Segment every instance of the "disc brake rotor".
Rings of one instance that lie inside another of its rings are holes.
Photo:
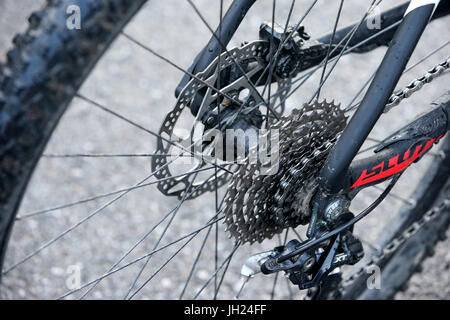
[[[277,169],[268,175],[262,174],[263,163],[259,162],[243,164],[233,176],[229,185],[229,194],[225,200],[225,224],[230,235],[243,243],[261,242],[265,239],[272,237],[286,228],[308,223],[310,218],[309,205],[309,200],[316,185],[317,177],[330,150],[335,143],[338,134],[345,128],[346,118],[342,109],[333,102],[317,102],[306,104],[300,109],[294,109],[290,116],[284,117],[270,128],[277,130],[279,135],[279,146],[272,145],[268,147],[268,154],[277,152],[279,161],[276,165]],[[269,130],[268,134],[274,131]]]
[[[239,99],[239,93],[245,89],[249,90],[251,97],[248,107],[253,107],[262,103],[261,98],[252,88],[247,80],[264,69],[267,64],[264,60],[269,44],[265,41],[255,41],[238,48],[234,48],[220,55],[202,72],[197,74],[184,88],[179,95],[177,102],[173,110],[167,114],[159,131],[155,155],[152,159],[152,170],[156,178],[161,181],[157,184],[158,189],[165,195],[189,199],[195,198],[208,191],[214,191],[216,187],[223,186],[229,179],[231,174],[225,171],[220,171],[208,179],[190,184],[195,170],[180,177],[174,178],[170,170],[171,159],[170,161],[169,150],[176,144],[180,146],[177,151],[190,154],[199,160],[199,164],[191,169],[197,169],[204,165],[203,154],[197,151],[202,148],[194,148],[193,145],[201,145],[201,141],[195,141],[191,131],[190,142],[188,147],[177,144],[180,139],[174,135],[174,130],[178,120],[183,111],[192,103],[198,92],[202,92],[203,99],[194,122],[198,122],[209,106],[218,101],[218,93],[210,88],[215,86],[221,72],[235,64],[247,65],[251,62],[251,67],[246,70],[246,74],[220,89],[221,96],[226,95],[234,99]],[[288,79],[277,79],[278,89],[277,99],[272,99],[272,105],[279,103],[281,107],[280,115],[284,109],[284,98],[290,90],[290,78]]]

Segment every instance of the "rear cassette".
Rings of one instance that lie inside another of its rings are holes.
[[[225,223],[231,236],[240,241],[252,243],[259,242],[272,237],[286,228],[308,223],[310,218],[309,205],[309,200],[316,184],[317,177],[330,150],[334,146],[337,136],[345,127],[346,118],[342,109],[333,102],[324,101],[320,102],[316,101],[311,104],[305,104],[300,110],[294,109],[290,116],[284,117],[270,128],[279,130],[279,146],[268,146],[268,153],[277,152],[279,157],[278,170],[269,175],[262,173],[267,171],[261,162],[253,163],[244,163],[233,176],[229,186],[229,194],[225,200]]]

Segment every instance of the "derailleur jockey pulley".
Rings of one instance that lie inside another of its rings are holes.
[[[268,274],[280,271],[285,271],[288,275],[291,282],[297,285],[302,290],[318,286],[331,271],[343,265],[353,265],[360,261],[364,254],[363,247],[360,241],[349,231],[344,231],[328,241],[322,247],[310,249],[298,256],[279,262],[278,258],[292,252],[301,245],[300,241],[295,239],[290,241],[284,246],[276,247],[273,252],[261,266],[261,270],[264,274]]]

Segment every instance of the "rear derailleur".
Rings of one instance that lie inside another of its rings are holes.
[[[364,251],[361,241],[353,235],[352,229],[346,229],[336,235],[328,240],[321,243],[319,247],[314,247],[307,250],[300,254],[288,259],[280,259],[301,248],[303,244],[310,242],[311,238],[303,243],[296,239],[290,241],[285,245],[274,248],[274,250],[266,254],[263,260],[260,261],[260,271],[264,274],[269,274],[284,271],[291,282],[299,287],[300,290],[308,289],[315,294],[319,294],[317,288],[325,284],[328,286],[333,286],[333,280],[337,283],[340,279],[340,275],[335,272],[340,267],[344,265],[353,265],[360,261],[364,255]],[[336,225],[327,227],[335,228],[347,221],[353,218],[353,214],[347,212],[341,215],[340,223]],[[312,237],[318,239],[325,232],[318,232]]]
[[[268,274],[283,271],[287,273],[288,277],[292,283],[298,286],[300,290],[306,289],[318,286],[328,275],[333,270],[343,265],[352,265],[358,262],[363,256],[363,248],[360,241],[350,231],[346,231],[329,240],[326,246],[309,250],[300,255],[282,262],[278,262],[278,258],[286,255],[292,252],[301,245],[300,241],[295,239],[288,242],[286,245],[277,247],[273,250],[273,254],[262,264],[261,268],[262,274]]]

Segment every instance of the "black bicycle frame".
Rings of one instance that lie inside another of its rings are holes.
[[[356,192],[363,188],[371,186],[382,182],[401,172],[411,164],[419,160],[426,153],[431,149],[433,145],[439,142],[450,128],[450,91],[438,101],[432,104],[438,104],[430,112],[422,116],[406,126],[381,143],[375,150],[375,155],[352,162],[344,174],[342,179],[338,181],[338,185],[332,186],[337,190],[343,191],[345,193]]]
[[[206,46],[197,56],[192,64],[188,69],[189,72],[195,74],[202,71],[221,53],[225,51],[223,46],[227,45],[247,13],[257,0],[234,0],[224,16],[221,24],[215,32],[216,36],[212,36]],[[388,45],[398,27],[396,24],[403,18],[404,14],[408,7],[407,2],[381,13],[379,21],[381,21],[380,29],[370,28],[364,23],[360,24],[352,36],[348,46],[351,47],[357,45],[359,46],[351,51],[356,53],[369,51],[379,46]],[[335,35],[329,34],[318,38],[318,41],[325,43],[330,43],[331,38],[333,37],[333,44],[337,44],[341,42],[357,24],[353,24],[336,31]],[[450,14],[450,1],[443,0],[436,9],[431,19],[436,19],[444,16]],[[176,98],[181,91],[190,80],[190,76],[185,74],[175,91]],[[336,49],[334,55],[338,55],[340,51]],[[218,38],[221,40],[219,44]]]
[[[429,21],[450,14],[450,0],[413,0],[381,13],[381,29],[370,28],[366,23],[354,24],[336,31],[332,44],[338,44],[356,27],[348,46],[355,47],[352,51],[357,53],[369,51],[381,45],[390,45],[374,78],[361,103],[327,159],[320,175],[320,189],[322,193],[329,195],[337,194],[342,191],[349,193],[385,180],[402,171],[413,162],[418,160],[426,152],[448,131],[449,117],[449,103],[444,103],[437,109],[413,123],[396,134],[397,140],[388,140],[383,143],[374,156],[361,160],[353,161],[361,147],[383,112],[384,108],[425,28]],[[221,26],[216,31],[216,36],[212,36],[208,44],[198,55],[189,69],[194,74],[204,70],[225,48],[246,14],[257,0],[234,0],[223,18]],[[177,96],[190,79],[186,74],[175,91]],[[331,33],[317,39],[323,43],[329,43],[332,37]],[[411,129],[428,126],[429,130],[415,130],[421,134],[411,135]],[[335,50],[334,56],[340,54],[340,50]]]
[[[394,90],[397,83],[427,24],[432,16],[437,4],[432,1],[418,1],[411,1],[406,14],[398,28],[369,88],[358,109],[353,116],[326,161],[320,176],[320,184],[322,189],[330,194],[339,192],[342,188],[342,183],[346,178],[350,165],[374,126],[382,114],[390,96]],[[395,166],[396,170],[384,172],[380,177],[387,178],[401,171],[402,166]],[[387,158],[382,163],[391,159]],[[446,130],[438,134],[444,134]],[[369,164],[374,161],[368,160]],[[432,140],[438,137],[431,137]]]

